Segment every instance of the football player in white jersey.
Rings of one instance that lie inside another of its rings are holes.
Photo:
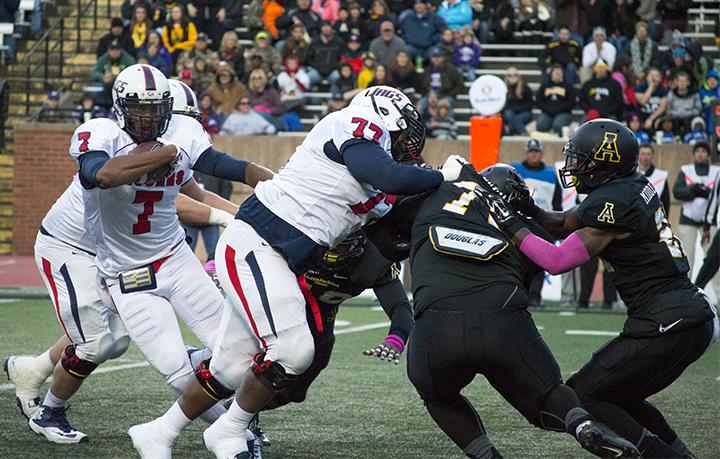
[[[41,403],[39,387],[54,373],[53,382],[46,398],[46,405],[54,405],[53,401],[69,399],[77,390],[86,376],[70,363],[74,355],[97,366],[108,359],[118,357],[127,349],[129,338],[118,316],[103,305],[96,289],[95,247],[83,225],[84,206],[79,176],[75,175],[70,185],[53,206],[43,220],[35,245],[36,262],[55,307],[58,318],[65,334],[46,352],[36,357],[24,357],[12,356],[5,360],[4,367],[9,379],[15,384],[17,405],[28,421],[36,414]],[[63,403],[54,410],[47,410],[46,419],[31,421],[31,428],[46,436],[49,441],[57,443],[74,443],[87,441],[86,435],[73,429],[66,420]],[[181,194],[176,197],[177,217],[186,224],[211,224],[225,226],[234,218],[234,214],[210,207]],[[173,114],[190,116],[197,119],[199,113],[194,93],[181,82],[173,81]],[[204,353],[192,354],[193,360]]]
[[[382,86],[367,89],[358,94],[347,108],[328,115],[313,128],[291,158],[273,179],[258,184],[253,195],[242,204],[236,218],[222,235],[216,250],[217,273],[228,300],[221,325],[219,338],[208,366],[203,368],[206,378],[191,382],[181,398],[165,415],[152,422],[130,428],[134,444],[140,452],[153,450],[159,456],[168,457],[172,445],[182,429],[215,401],[238,391],[229,411],[204,432],[205,445],[219,458],[248,458],[244,432],[250,420],[275,394],[307,369],[313,359],[314,345],[306,320],[305,299],[296,279],[308,269],[318,263],[325,251],[372,219],[383,215],[390,210],[395,194],[412,194],[435,189],[445,180],[456,180],[462,165],[455,157],[449,157],[441,172],[398,164],[396,160],[420,156],[425,140],[424,125],[409,99],[398,89]]]

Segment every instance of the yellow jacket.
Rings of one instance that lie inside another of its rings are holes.
[[[359,89],[363,89],[367,88],[368,84],[373,80],[374,76],[374,70],[369,68],[363,67],[358,75],[357,84]]]
[[[177,50],[189,50],[193,48],[197,38],[197,30],[193,22],[189,22],[187,25],[187,29],[186,34],[181,25],[173,25],[172,31],[169,31],[167,26],[163,27],[162,39],[169,52],[172,53]]]

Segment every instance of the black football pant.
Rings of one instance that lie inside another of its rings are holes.
[[[586,263],[580,266],[580,270],[581,286],[577,305],[581,308],[586,308],[588,307],[598,269],[598,264],[599,260],[596,256]],[[608,271],[606,268],[603,273],[603,303],[610,303],[617,300],[617,292],[613,285]]]
[[[320,312],[322,324],[322,331],[318,330],[316,319],[310,308],[307,308],[308,324],[314,339],[315,353],[313,360],[309,368],[304,372],[289,386],[278,392],[264,409],[274,409],[285,405],[291,402],[299,403],[305,400],[309,388],[322,371],[329,364],[335,340],[334,331],[335,318],[338,308],[337,306],[320,305]]]
[[[707,283],[717,274],[720,267],[720,230],[715,233],[715,234],[708,250],[707,250],[705,259],[694,283],[699,287],[704,289]]]
[[[530,314],[525,308],[526,296],[518,291],[518,299],[508,300],[515,286],[502,286],[486,290],[480,295],[453,298],[437,302],[421,313],[411,334],[408,350],[408,376],[423,400],[430,415],[442,430],[462,449],[486,432],[472,404],[459,393],[479,374],[484,375],[492,386],[530,422],[538,427],[564,431],[567,412],[581,404],[573,391],[563,384],[557,362],[539,334]]]
[[[594,353],[590,361],[567,381],[568,386],[573,388],[588,411],[598,420],[606,424],[617,433],[637,445],[643,437],[644,428],[656,435],[667,445],[673,444],[677,436],[658,409],[645,400],[649,397],[659,392],[674,382],[688,366],[698,359],[708,348],[713,331],[713,321],[708,321],[696,327],[670,334],[651,337],[634,338],[619,336]]]

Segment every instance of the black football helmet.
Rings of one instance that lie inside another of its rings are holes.
[[[560,171],[562,185],[566,188],[575,187],[578,193],[588,193],[611,180],[627,176],[636,173],[639,148],[637,140],[631,130],[623,124],[615,120],[599,118],[585,123],[578,128],[565,146],[563,152],[566,157],[565,165]]]
[[[322,259],[321,265],[326,269],[333,271],[338,271],[350,265],[353,261],[362,256],[367,238],[364,231],[360,230],[353,233],[348,236],[336,246],[326,251]]]
[[[530,197],[529,189],[523,178],[519,174],[515,168],[511,166],[501,163],[488,167],[479,172],[480,176],[484,178],[484,188],[496,193],[508,204],[515,209],[524,209]]]

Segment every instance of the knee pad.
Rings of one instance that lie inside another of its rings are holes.
[[[260,353],[254,357],[251,369],[254,376],[268,388],[274,391],[279,391],[289,386],[297,379],[297,375],[292,375],[287,373],[283,366],[273,361],[265,359],[265,354]]]
[[[88,342],[76,345],[75,354],[81,359],[93,362],[98,365],[103,363],[108,360],[116,358],[122,355],[127,349],[130,343],[130,338],[126,335],[116,338],[111,333],[107,332],[98,338]]]
[[[216,400],[220,400],[231,397],[235,391],[226,387],[213,377],[209,368],[210,366],[210,358],[199,363],[196,371],[195,372],[195,376],[206,394]]]
[[[75,345],[72,344],[67,346],[61,357],[61,364],[67,373],[76,378],[83,379],[89,375],[97,368],[98,364],[81,358],[75,353]]]

